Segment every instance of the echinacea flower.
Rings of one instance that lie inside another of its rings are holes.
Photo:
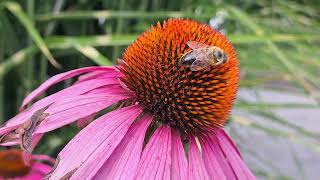
[[[40,161],[46,161],[52,165],[54,164],[54,159],[53,159],[46,155],[31,155],[26,153],[21,150],[15,149],[11,149],[7,150],[0,150],[0,180],[4,179],[21,180],[41,180],[46,174],[52,170],[52,166],[48,165]]]
[[[226,37],[208,26],[192,20],[172,19],[153,27],[144,33],[131,45],[126,49],[118,65],[114,67],[91,67],[78,69],[57,75],[51,78],[30,94],[23,102],[22,109],[51,86],[59,82],[84,73],[74,85],[38,101],[9,121],[0,130],[4,145],[16,144],[19,140],[10,137],[20,137],[20,143],[24,142],[20,136],[30,133],[37,140],[45,133],[76,121],[90,123],[76,135],[63,149],[58,156],[58,161],[53,171],[48,175],[47,179],[166,179],[178,180],[193,179],[199,180],[214,179],[222,180],[227,179],[256,179],[245,164],[237,148],[222,128],[226,122],[236,95],[239,78],[239,70],[237,57],[233,47]],[[194,41],[211,46],[219,47],[229,56],[226,63],[199,71],[191,71],[189,65],[183,65],[179,62],[182,55],[191,50],[186,42]],[[112,104],[112,111],[99,117],[92,122],[92,118]],[[38,118],[42,111],[46,114],[43,118]],[[29,128],[32,121],[35,127]]]

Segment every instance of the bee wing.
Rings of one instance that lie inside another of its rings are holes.
[[[199,43],[201,42],[193,41],[188,41],[187,44],[189,47],[193,49],[206,48],[211,47],[205,44]]]
[[[206,59],[202,58],[198,58],[191,64],[190,69],[192,71],[199,71],[209,66],[210,66],[209,60],[208,62]]]

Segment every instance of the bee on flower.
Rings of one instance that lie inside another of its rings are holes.
[[[181,57],[180,62],[183,64],[190,64],[191,62],[190,69],[193,71],[198,71],[210,68],[211,66],[215,66],[226,63],[228,58],[226,53],[220,48],[215,46],[210,46],[194,41],[188,41],[187,43],[190,48],[192,48],[192,50],[186,53]]]

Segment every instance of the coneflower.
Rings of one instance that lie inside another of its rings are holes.
[[[226,122],[235,98],[239,77],[238,61],[233,47],[226,37],[208,26],[191,20],[173,19],[157,25],[144,33],[131,45],[126,49],[118,66],[112,67],[91,67],[78,69],[57,75],[51,78],[28,96],[23,102],[22,109],[51,86],[61,81],[84,73],[74,85],[36,102],[28,109],[23,111],[4,125],[0,130],[4,146],[20,142],[24,148],[30,146],[30,142],[25,144],[23,138],[29,140],[27,134],[31,134],[38,139],[47,132],[79,120],[83,122],[90,121],[97,113],[114,104],[112,111],[99,117],[79,132],[64,148],[58,155],[58,161],[54,169],[46,178],[51,179],[164,179],[220,179],[256,179],[243,161],[237,148],[222,128]],[[180,63],[181,57],[192,49],[187,44],[190,40],[211,46],[220,47],[228,56],[226,63],[198,71],[191,71],[190,66]],[[30,123],[35,125],[32,129]]]
[[[1,150],[0,153],[0,179],[24,180],[41,180],[46,174],[52,170],[52,166],[48,165],[40,161],[46,161],[50,164],[53,165],[54,163],[54,159],[50,158],[49,156],[43,155],[31,155],[23,152],[23,151],[16,149],[12,149],[8,150]]]

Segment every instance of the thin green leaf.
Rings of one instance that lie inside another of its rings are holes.
[[[106,57],[102,55],[99,51],[94,48],[90,46],[84,46],[76,45],[75,48],[84,55],[89,58],[97,64],[103,66],[109,66],[113,65],[111,61]]]
[[[38,15],[35,20],[42,21],[63,20],[70,20],[97,19],[103,18],[108,19],[119,18],[126,19],[124,18],[139,19],[154,19],[163,18],[161,19],[170,18],[183,18],[206,19],[210,19],[212,16],[212,14],[202,14],[186,13],[179,11],[155,11],[151,12],[141,11],[120,11],[105,10],[101,11],[78,11],[66,12],[62,12],[55,14],[48,14]]]
[[[4,3],[4,5],[10,12],[16,16],[19,21],[20,21],[32,38],[35,43],[50,62],[52,65],[58,68],[61,68],[61,66],[53,57],[42,38],[39,33],[34,26],[31,21],[23,11],[20,5],[14,2],[8,2]]]

